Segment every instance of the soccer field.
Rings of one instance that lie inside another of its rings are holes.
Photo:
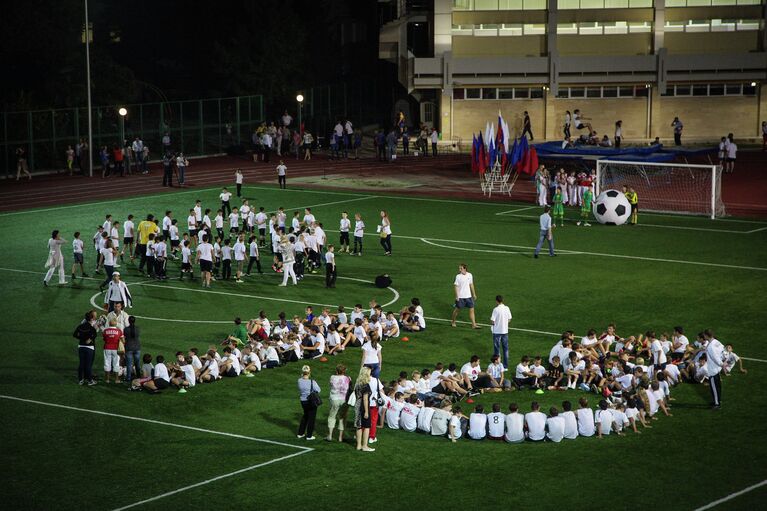
[[[181,191],[79,205],[0,213],[0,237],[6,249],[0,266],[4,359],[0,369],[0,436],[3,445],[2,496],[16,509],[73,509],[262,508],[329,509],[333,508],[428,509],[501,505],[505,508],[586,509],[600,501],[611,508],[695,509],[767,480],[767,391],[761,383],[767,376],[767,349],[759,336],[767,307],[767,221],[640,214],[638,227],[575,227],[578,210],[566,210],[567,226],[554,230],[558,257],[531,257],[537,237],[539,208],[521,203],[468,201],[252,186],[243,189],[252,206],[284,207],[287,213],[309,206],[335,244],[341,211],[360,212],[367,225],[364,257],[336,256],[339,279],[336,289],[325,289],[322,274],[305,278],[297,287],[277,287],[279,279],[264,263],[265,275],[249,277],[244,284],[218,281],[204,291],[197,281],[178,281],[178,263],[169,263],[168,282],[147,281],[126,261],[119,270],[131,289],[142,340],[142,352],[172,358],[176,351],[216,344],[231,331],[233,317],[252,318],[264,309],[272,320],[281,311],[302,315],[305,306],[368,304],[371,297],[395,312],[418,296],[427,316],[428,330],[384,343],[382,381],[394,380],[399,372],[433,367],[436,362],[463,364],[476,353],[485,367],[493,350],[488,324],[496,293],[504,296],[514,315],[510,336],[510,366],[523,355],[547,355],[563,330],[573,329],[578,337],[613,322],[623,337],[653,329],[660,334],[682,324],[692,342],[696,333],[710,327],[723,343],[732,343],[749,373],[723,377],[723,408],[711,412],[707,386],[683,384],[673,389],[672,417],[662,417],[638,435],[535,444],[459,441],[381,428],[375,453],[358,453],[350,443],[325,443],[327,403],[318,410],[316,442],[295,439],[301,410],[296,389],[300,363],[263,371],[254,378],[235,378],[195,387],[185,394],[129,392],[126,385],[77,386],[77,344],[70,334],[86,310],[101,302],[97,279],[76,279],[71,285],[42,287],[47,240],[55,227],[69,242],[79,229],[86,244],[86,270],[93,276],[95,256],[89,240],[108,212],[117,220],[173,210],[180,225],[196,199],[216,211],[219,188]],[[454,276],[461,261],[472,271],[478,295],[477,318],[484,328],[473,331],[466,322],[450,328]],[[536,399],[543,410],[586,396],[595,407],[597,395],[573,390],[539,395],[526,391],[476,396],[483,405],[518,403],[525,412]],[[327,402],[328,380],[338,362],[346,364],[354,378],[361,359],[358,348],[325,362],[309,362]],[[392,219],[393,257],[384,257],[375,230],[380,209],[388,210]],[[716,509],[755,508],[767,495],[765,485],[719,504]],[[392,275],[392,289],[376,289],[371,281],[382,272]],[[102,376],[100,341],[93,370]],[[69,243],[63,251],[68,275],[72,260]],[[350,413],[347,437],[353,436]]]

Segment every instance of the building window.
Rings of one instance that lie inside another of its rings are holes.
[[[762,0],[666,0],[665,5],[667,8],[672,7],[694,7],[717,6],[748,5],[759,5]]]
[[[497,99],[497,89],[495,88],[483,88],[482,91],[482,99]]]
[[[515,88],[515,90],[514,95],[515,99],[527,99],[530,97],[529,90],[530,89],[524,88]]]
[[[546,10],[546,0],[453,0],[453,10],[458,11],[484,11],[507,10]],[[644,2],[649,0],[640,0]]]
[[[685,32],[689,33],[704,32],[754,31],[762,28],[762,20],[730,19],[711,19],[709,20],[666,21],[664,27],[664,32]]]
[[[477,88],[468,88],[466,89],[465,90],[465,99],[470,99],[468,100],[477,99],[481,99],[481,89]]]
[[[593,21],[591,22],[569,23],[561,23],[557,24],[557,34],[562,35],[592,35],[615,34],[642,33],[649,33],[652,29],[652,22],[603,21]]]
[[[546,33],[546,24],[506,24],[472,24],[452,25],[452,35],[457,36],[461,35],[490,37],[501,36],[542,35]]]
[[[575,10],[580,9],[629,8],[647,8],[652,7],[652,0],[558,0],[558,6],[559,10],[564,10],[571,9]],[[668,0],[666,5],[668,6]]]
[[[703,84],[700,83],[696,84],[668,84],[665,96],[688,97],[713,97],[726,95],[727,96],[752,96],[756,94],[756,87],[749,84],[733,83],[724,84],[722,83]]]
[[[498,99],[513,99],[514,97],[514,89],[512,88],[500,88],[499,87],[497,97],[498,95]]]
[[[453,91],[453,99],[456,100],[460,100],[464,99],[464,89],[462,88],[454,88]]]

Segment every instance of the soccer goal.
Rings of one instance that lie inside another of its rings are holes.
[[[629,161],[597,160],[597,171],[596,190],[597,194],[606,189],[621,189],[623,185],[634,188],[639,197],[639,211],[650,211],[697,215],[706,215],[713,219],[725,215],[725,208],[721,196],[721,166],[715,165],[634,162]]]

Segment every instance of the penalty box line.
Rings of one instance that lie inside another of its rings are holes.
[[[257,442],[295,449],[299,451],[288,455],[276,458],[186,486],[146,499],[116,508],[114,511],[119,511],[135,507],[202,486],[236,475],[311,452],[315,449],[272,440],[212,430],[208,429],[156,420],[76,407],[0,394],[0,399],[8,400],[68,410],[129,420],[188,430],[221,436]]]

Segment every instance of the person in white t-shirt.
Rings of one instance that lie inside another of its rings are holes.
[[[477,298],[472,274],[468,272],[468,266],[464,263],[459,264],[459,272],[456,276],[454,282],[455,302],[451,320],[451,326],[456,328],[456,322],[460,309],[467,308],[469,311],[469,317],[472,324],[472,328],[476,329],[480,327],[476,324],[474,305]]]
[[[199,374],[198,380],[205,383],[211,383],[219,379],[220,375],[218,361],[216,358],[216,352],[212,350],[209,350],[206,355],[205,360]]]
[[[604,434],[608,436],[613,429],[617,434],[622,436],[623,434],[616,425],[613,413],[609,410],[607,401],[603,399],[599,403],[599,409],[595,410],[594,415],[594,421],[598,438],[602,438]]]
[[[379,376],[382,365],[382,348],[378,341],[378,337],[374,335],[370,339],[370,340],[364,343],[362,347],[362,360],[361,365],[371,369],[371,375],[376,378]]]
[[[76,269],[79,265],[82,278],[83,277],[88,277],[84,270],[84,242],[80,238],[80,232],[78,231],[74,233],[74,237],[72,242],[73,252],[73,263],[71,273],[72,280],[74,280],[76,276]]]
[[[594,416],[588,404],[588,400],[583,396],[579,401],[579,408],[576,413],[578,421],[578,433],[580,436],[589,437],[595,435],[595,427]]]
[[[219,366],[219,370],[222,376],[231,377],[236,377],[240,375],[242,369],[238,358],[232,351],[231,347],[228,346],[224,348],[224,355]]]
[[[401,392],[396,392],[392,395],[393,399],[389,398],[385,415],[385,420],[386,426],[390,429],[400,429],[400,420],[401,412],[405,405],[404,396]]]
[[[202,286],[205,287],[210,288],[211,274],[213,267],[213,246],[208,241],[207,235],[203,235],[202,239],[203,241],[197,248],[196,257],[196,261],[200,266],[202,278]]]
[[[725,172],[731,173],[734,172],[735,164],[737,155],[738,145],[734,142],[732,132],[728,136],[729,143],[726,147],[726,161]]]
[[[469,423],[468,436],[475,440],[483,440],[487,435],[488,417],[484,412],[484,406],[480,404],[475,407],[475,411],[469,415]]]
[[[462,435],[462,419],[467,419],[462,413],[461,406],[455,406],[453,409],[453,414],[449,422],[449,429],[448,434],[451,441],[455,443]]]
[[[546,415],[539,410],[540,406],[539,403],[535,401],[531,403],[531,412],[525,414],[525,427],[527,434],[527,439],[533,441],[542,441],[546,436],[546,423],[547,419]]]
[[[246,252],[245,239],[244,234],[240,234],[237,239],[237,241],[234,245],[232,250],[233,252],[237,270],[236,271],[236,276],[235,283],[242,283],[243,281],[241,278],[243,273],[243,269],[246,256]]]
[[[404,403],[400,413],[400,425],[402,430],[409,432],[415,432],[417,428],[417,419],[421,409],[419,405],[417,395],[412,395],[408,401]]]
[[[349,233],[351,228],[351,222],[348,217],[348,211],[343,211],[339,226],[339,230],[340,236],[339,243],[340,247],[339,254],[344,252],[349,253],[349,249],[350,241]]]
[[[509,324],[512,318],[512,314],[508,306],[503,303],[503,297],[500,295],[496,295],[496,305],[491,315],[491,330],[493,338],[493,351],[494,355],[501,355],[504,368],[508,368],[508,332]]]
[[[546,421],[546,431],[547,429],[546,439],[558,443],[564,438],[566,426],[565,419],[559,416],[558,408],[554,407],[551,407],[549,417]]]
[[[519,443],[525,440],[524,424],[525,420],[525,416],[518,412],[518,405],[512,402],[509,406],[510,413],[505,416],[505,433],[504,437],[506,442],[515,443]]]
[[[564,420],[564,428],[563,437],[566,439],[576,439],[578,435],[578,424],[576,415],[572,410],[571,402],[566,400],[562,404],[563,412],[558,416]]]
[[[494,403],[492,406],[492,412],[487,414],[487,422],[488,438],[495,440],[503,440],[505,429],[505,416],[501,411],[500,403]]]
[[[660,340],[655,337],[655,333],[652,331],[647,331],[646,336],[650,342],[650,348],[653,360],[654,371],[664,370],[667,362],[667,357]]]

